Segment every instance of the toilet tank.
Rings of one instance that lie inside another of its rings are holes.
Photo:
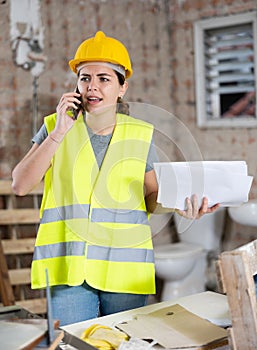
[[[216,250],[220,249],[220,243],[224,227],[225,219],[226,208],[223,207],[219,208],[213,213],[203,215],[200,219],[192,220],[186,219],[182,217],[175,213],[174,216],[174,220],[179,240],[183,242],[193,243],[201,245],[204,249],[209,251]]]

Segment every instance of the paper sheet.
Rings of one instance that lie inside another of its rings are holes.
[[[253,179],[253,177],[247,175],[247,164],[243,161],[204,161],[200,162],[173,162],[155,163],[154,167],[156,174],[159,188],[157,201],[164,207],[169,208],[185,209],[185,197],[191,198],[193,194],[197,195],[199,202],[204,197],[208,198],[209,207],[218,203],[222,206],[238,206],[244,202],[247,202],[249,193]]]
[[[156,341],[165,348],[170,349],[197,347],[207,345],[219,340],[227,339],[227,331],[201,318],[185,309],[180,305],[176,304],[145,315],[137,315],[135,319],[130,321],[118,324],[116,327],[126,332],[129,336],[141,339],[155,340]]]

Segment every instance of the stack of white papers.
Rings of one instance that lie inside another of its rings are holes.
[[[193,162],[169,162],[155,163],[154,167],[156,174],[159,188],[157,202],[166,208],[174,208],[184,210],[186,209],[185,200],[187,197],[191,198],[193,194],[196,194],[200,204],[203,197],[207,197],[209,207],[218,203],[222,206],[238,206],[244,202],[247,202],[249,193],[253,179],[253,176],[248,176],[246,161],[195,161]]]

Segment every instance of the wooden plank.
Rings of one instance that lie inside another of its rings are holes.
[[[31,299],[16,301],[16,305],[18,305],[29,311],[33,313],[40,314],[45,314],[47,309],[46,302],[46,298],[34,298],[36,299]]]
[[[38,195],[43,194],[44,187],[44,183],[42,182],[34,188],[29,194],[36,194]]]
[[[257,249],[257,240],[255,240],[242,246],[237,249],[239,252],[244,251],[248,256],[248,264],[250,269],[250,273],[251,275],[255,275],[257,272],[257,253],[256,255]]]
[[[12,189],[12,181],[10,180],[0,180],[0,195],[15,195]],[[39,195],[43,193],[43,190],[44,186],[42,181],[41,183],[34,188],[28,195],[36,194],[40,194]]]
[[[222,274],[222,268],[220,259],[219,259],[215,262],[215,266],[217,281],[217,288],[219,292],[220,293],[225,294],[226,292],[225,287],[224,278]]]
[[[2,244],[5,255],[23,254],[32,253],[34,252],[35,240],[35,238],[23,238],[19,239],[4,239],[2,240]]]
[[[21,285],[30,284],[31,282],[31,269],[29,268],[23,268],[19,269],[9,269],[9,276],[11,284],[12,285]]]
[[[0,225],[6,225],[25,224],[35,224],[39,223],[40,219],[39,209],[1,209],[0,212]]]
[[[15,300],[9,276],[8,269],[2,246],[1,239],[0,242],[0,288],[1,300],[4,305],[5,306],[15,305]]]
[[[11,194],[13,193],[11,185],[11,180],[0,180],[0,195],[6,195]]]
[[[235,250],[231,252],[225,252],[221,254],[221,258],[223,282],[224,282],[228,300],[232,323],[232,330],[233,337],[232,342],[237,346],[233,349],[256,350],[257,346],[257,316],[256,312],[257,308],[255,291],[255,287],[247,253],[246,251]]]
[[[43,192],[43,181],[27,195],[34,198],[30,208],[17,208],[18,198],[12,191],[12,180],[0,180],[0,196],[5,197],[6,208],[0,210],[0,225],[8,226],[7,230],[16,231],[7,237],[11,237],[13,238],[3,240],[1,245],[3,257],[5,262],[6,263],[5,255],[16,255],[18,260],[23,258],[18,255],[25,254],[33,254],[35,242],[35,237],[29,238],[19,238],[19,225],[37,225],[40,221],[40,213],[38,207],[34,207],[36,198],[39,199]],[[3,303],[5,297],[10,299],[9,293],[13,296],[12,304],[8,303],[8,305],[18,304],[33,313],[44,314],[46,313],[46,299],[42,298],[19,300],[14,299],[12,286],[30,285],[31,281],[31,268],[20,268],[20,261],[17,261],[17,268],[11,269],[8,272],[7,264],[4,266],[1,259],[0,264],[0,270],[6,267],[6,270],[1,273],[2,278],[8,279],[9,287],[3,284],[2,281],[0,286],[1,300]],[[24,299],[24,289],[20,288],[21,292],[17,299]],[[32,235],[35,228],[31,227]]]
[[[54,336],[55,334],[55,338],[54,340],[49,346],[47,350],[54,350],[59,348],[59,346],[58,346],[63,338],[64,336],[64,331],[58,330],[59,331],[55,331]]]

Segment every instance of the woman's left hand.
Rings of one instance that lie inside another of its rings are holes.
[[[187,206],[186,210],[182,210],[178,209],[175,210],[178,214],[185,218],[190,219],[198,219],[205,214],[214,212],[214,211],[218,209],[220,205],[218,204],[215,205],[209,208],[208,205],[208,199],[205,197],[203,198],[201,206],[199,207],[197,197],[196,195],[193,195],[191,201],[190,198],[186,198],[186,206]]]

